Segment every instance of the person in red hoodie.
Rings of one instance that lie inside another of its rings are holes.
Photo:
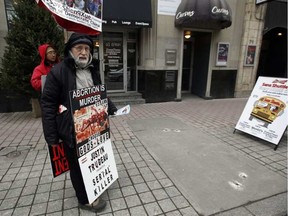
[[[41,92],[41,76],[43,75],[47,75],[55,64],[59,62],[59,59],[55,50],[52,45],[48,44],[43,44],[38,47],[39,54],[41,58],[41,62],[38,66],[37,65],[33,71],[32,76],[30,82],[32,86],[36,91]]]

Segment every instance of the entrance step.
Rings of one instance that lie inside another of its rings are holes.
[[[120,108],[120,106],[136,104],[142,104],[146,103],[145,99],[143,97],[142,99],[142,94],[137,92],[132,92],[134,93],[108,93],[108,96],[117,107]]]

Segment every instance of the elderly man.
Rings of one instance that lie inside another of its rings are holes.
[[[73,33],[66,44],[64,51],[64,57],[63,61],[53,67],[50,73],[48,74],[41,100],[42,115],[42,119],[44,134],[47,143],[52,146],[58,144],[61,139],[64,143],[65,152],[69,164],[71,180],[76,193],[80,208],[96,212],[104,209],[107,202],[99,198],[93,203],[89,204],[78,161],[76,150],[75,134],[73,124],[73,118],[70,111],[71,109],[69,101],[69,91],[82,88],[94,86],[101,83],[99,71],[99,62],[92,58],[93,48],[93,42],[92,38],[84,34]],[[108,98],[108,114],[112,115],[118,110]],[[60,113],[58,107],[62,108]]]

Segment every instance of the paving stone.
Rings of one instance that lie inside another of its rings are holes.
[[[56,212],[52,213],[46,214],[46,216],[62,216],[62,212]]]
[[[112,214],[115,216],[126,216],[130,215],[129,211],[126,209],[124,210],[117,211]]]
[[[136,194],[136,191],[134,187],[132,186],[128,186],[126,187],[122,187],[121,189],[124,196],[124,197]]]
[[[164,179],[160,179],[159,181],[163,187],[169,187],[173,185],[173,184],[170,179],[166,178]]]
[[[26,186],[28,187],[24,187],[24,188],[21,195],[23,196],[26,195],[34,194],[36,191],[37,190],[37,186]]]
[[[144,205],[145,208],[149,216],[159,215],[159,214],[163,213],[163,212],[157,202],[152,202],[154,203],[149,203]]]
[[[161,184],[156,180],[154,181],[148,181],[147,184],[151,191],[152,190],[158,189],[162,188]]]
[[[135,190],[136,188],[137,193],[141,193],[149,191],[149,189],[147,185],[145,184],[147,183],[141,183],[139,184],[134,184]]]
[[[163,199],[165,200],[161,200],[158,202],[160,206],[164,213],[166,213],[170,211],[172,211],[176,209],[176,207],[170,199]]]
[[[28,206],[32,205],[34,198],[35,195],[33,194],[31,195],[25,196],[21,196],[18,201],[17,203],[17,207]]]
[[[40,178],[36,177],[37,178],[31,178],[27,179],[25,186],[27,186],[38,185],[39,181]]]
[[[76,197],[71,197],[69,198],[65,198],[64,201],[64,207],[65,211],[67,209],[69,209],[77,207],[78,209],[78,202]]]
[[[46,193],[38,193],[35,195],[34,204],[48,202],[49,198],[49,192],[44,192]]]
[[[131,168],[133,169],[128,169],[127,171],[129,175],[129,176],[133,176],[138,175],[140,174],[139,170],[136,168]]]
[[[8,182],[6,181],[13,182],[17,175],[18,174],[12,174],[8,175],[9,174],[5,175],[4,175],[1,181],[4,182]]]
[[[0,215],[3,216],[11,216],[14,210],[15,209],[9,209],[7,210],[0,210]]]
[[[164,215],[168,216],[182,216],[182,214],[178,211],[171,211],[173,212],[169,212]]]
[[[141,202],[138,196],[137,195],[133,195],[131,196],[126,196],[125,199],[127,204],[129,208],[132,207],[136,206],[141,205]]]
[[[121,178],[123,179],[118,179],[119,185],[121,187],[132,185],[132,183],[130,179],[131,178]]]
[[[24,216],[29,216],[31,208],[30,206],[25,206],[27,207],[22,207],[16,208],[14,209],[13,216],[15,215],[16,216],[21,216],[19,215]]]
[[[16,167],[18,168],[13,168],[9,169],[7,173],[8,175],[13,174],[17,174],[19,172],[20,168],[21,167]]]
[[[30,214],[31,216],[45,214],[47,206],[47,203],[39,203],[41,204],[36,204],[32,205],[31,211]]]
[[[180,193],[178,189],[174,186],[172,187],[165,188],[165,190],[170,197],[174,197],[180,195]]]
[[[109,201],[111,202],[111,206],[113,211],[117,211],[119,210],[126,209],[127,207],[127,206],[125,202],[124,198],[118,198],[120,199],[116,199]]]
[[[118,189],[112,189],[108,190],[109,198],[112,199],[122,198],[123,197],[121,192],[120,188],[116,188]]]
[[[64,198],[67,198],[76,196],[74,188],[68,188],[64,190]]]
[[[64,195],[64,190],[59,190],[57,191],[51,191],[50,194],[49,201],[60,200],[58,199],[63,199]]]
[[[132,179],[133,184],[143,183],[144,181],[143,177],[141,175],[137,175],[135,176],[131,176],[131,181]]]
[[[178,208],[182,208],[189,207],[190,205],[188,201],[182,196],[176,196],[178,197],[173,197],[171,198],[173,202],[176,206]]]
[[[15,207],[17,202],[18,198],[9,198],[11,199],[7,199],[3,200],[0,206],[0,211],[3,210],[11,209]]]
[[[71,216],[74,215],[72,216],[76,215],[74,216],[79,215],[78,212],[79,212],[78,208],[74,208],[72,209],[68,209],[63,211],[63,216]]]
[[[52,191],[62,189],[64,189],[64,182],[62,181],[58,182],[53,182],[52,185],[51,189]]]
[[[167,194],[164,189],[156,189],[158,190],[153,190],[152,192],[156,199],[156,200],[160,200],[164,199],[169,198]]]
[[[9,198],[19,197],[21,193],[22,189],[23,188],[17,188],[13,189],[10,189],[7,194],[6,197],[6,199]]]
[[[156,201],[154,197],[151,192],[147,192],[139,194],[139,196],[143,204],[154,202]]]
[[[42,184],[38,185],[37,192],[37,193],[41,193],[45,192],[50,191],[51,187],[51,183],[47,183],[49,184]]]
[[[130,211],[130,215],[133,216],[147,216],[147,214],[143,206],[136,206],[138,207],[134,207],[129,209]]]
[[[0,200],[3,200],[5,197],[8,191],[9,190],[2,190],[4,191],[0,191]],[[1,205],[1,201],[0,203]]]
[[[58,200],[54,201],[48,202],[47,213],[57,212],[58,211],[62,211],[63,201],[61,200]]]

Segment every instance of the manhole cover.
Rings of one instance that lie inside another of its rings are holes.
[[[15,158],[21,155],[21,152],[19,151],[15,151],[8,153],[6,156],[9,158]]]

